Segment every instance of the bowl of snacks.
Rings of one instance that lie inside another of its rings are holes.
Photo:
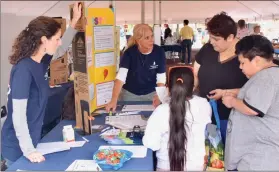
[[[107,169],[111,169],[116,170],[120,169],[126,161],[130,160],[133,154],[132,152],[126,150],[118,149],[100,149],[94,153],[93,158],[96,162],[98,164],[102,167],[101,168]]]

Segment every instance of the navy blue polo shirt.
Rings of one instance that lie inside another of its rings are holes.
[[[2,139],[2,155],[6,158],[12,161],[16,161],[23,154],[20,148],[18,139],[17,139],[12,119],[13,108],[13,104],[12,99],[28,99],[26,112],[27,118],[27,122],[29,131],[34,147],[36,147],[41,137],[41,131],[43,123],[48,96],[49,87],[48,80],[45,76],[46,76],[47,68],[51,60],[52,56],[46,55],[43,59],[41,63],[36,62],[30,58],[24,58],[15,65],[12,68],[10,76],[10,85],[8,93],[8,101],[7,105],[8,109],[8,113],[7,118],[3,126],[1,135]]]
[[[157,80],[156,75],[161,73],[165,73],[166,71],[166,62],[165,53],[163,49],[159,46],[154,44],[153,51],[149,54],[142,54],[138,49],[137,45],[135,45],[127,49],[124,53],[120,63],[120,68],[124,68],[128,69],[128,73],[127,75],[126,82],[123,86],[123,88],[132,93],[138,95],[145,95],[155,91],[156,83]]]

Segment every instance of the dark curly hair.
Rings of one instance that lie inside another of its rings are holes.
[[[237,33],[237,26],[234,20],[224,12],[221,12],[221,13],[214,16],[207,24],[207,29],[209,33],[215,36],[220,36],[224,38],[226,40],[229,36],[229,35],[233,34],[234,36],[235,37]]]
[[[12,65],[17,64],[20,60],[24,58],[29,57],[37,52],[41,44],[41,37],[46,36],[47,39],[49,39],[53,36],[61,29],[61,25],[56,21],[53,18],[44,16],[39,16],[31,21],[26,28],[22,31],[21,32],[15,40],[15,41],[12,48],[12,53],[9,57],[9,60]]]

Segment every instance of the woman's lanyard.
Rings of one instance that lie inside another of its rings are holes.
[[[140,53],[140,58],[139,56],[142,66],[144,67],[145,66],[146,58],[147,55],[144,55]]]
[[[148,55],[152,53],[152,52],[145,54],[141,53],[138,49],[139,56],[141,63],[142,66],[145,67],[146,60]]]

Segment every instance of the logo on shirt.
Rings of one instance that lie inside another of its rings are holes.
[[[158,68],[158,64],[157,66],[155,60],[154,62],[151,66],[150,64],[150,69],[157,69]]]
[[[48,65],[48,68],[44,76],[45,80],[49,79],[48,78],[48,72],[50,67]]]

